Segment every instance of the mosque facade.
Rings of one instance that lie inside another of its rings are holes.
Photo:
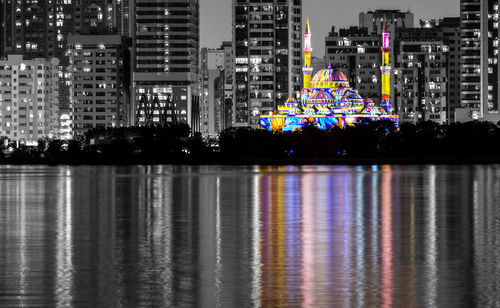
[[[320,129],[327,130],[336,127],[344,128],[365,121],[391,120],[398,126],[398,116],[394,115],[390,98],[390,75],[391,69],[389,61],[390,41],[389,33],[384,26],[382,41],[382,64],[381,68],[382,78],[382,101],[377,105],[371,100],[360,96],[357,90],[352,88],[343,72],[328,65],[328,67],[313,74],[313,69],[311,65],[311,58],[312,50],[310,25],[307,19],[304,37],[304,54],[303,87],[299,101],[293,98],[288,99],[284,105],[278,107],[276,111],[260,116],[260,123],[263,128],[272,131],[292,131],[299,130],[308,125],[313,125]]]

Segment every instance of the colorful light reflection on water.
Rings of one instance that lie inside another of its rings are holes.
[[[160,306],[171,307],[192,306],[215,307],[257,306],[280,307],[341,307],[500,306],[500,264],[497,257],[500,251],[500,166],[382,166],[360,167],[330,166],[280,167],[161,166],[147,167],[7,167],[0,167],[0,306],[18,307],[29,306]]]

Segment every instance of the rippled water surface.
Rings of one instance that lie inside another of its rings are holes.
[[[0,307],[193,307],[301,307],[500,307],[500,166],[396,166],[364,167],[319,166],[293,167],[161,166],[147,167],[34,167],[4,166],[0,168]]]

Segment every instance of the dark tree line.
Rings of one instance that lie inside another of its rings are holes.
[[[12,144],[2,141],[0,148],[0,163],[39,163],[112,164],[199,163],[267,162],[282,163],[305,162],[320,159],[333,162],[368,159],[374,161],[388,159],[405,159],[413,162],[421,159],[445,161],[452,160],[488,159],[500,161],[500,125],[487,122],[474,122],[440,125],[433,122],[423,122],[416,125],[403,123],[398,131],[391,120],[361,123],[344,129],[336,128],[327,131],[319,130],[313,126],[294,132],[270,132],[262,129],[242,128],[233,128],[222,131],[216,139],[204,138],[198,133],[191,134],[189,126],[182,124],[140,127],[116,128],[98,128],[88,131],[85,136],[69,141],[54,139],[40,139],[37,147]]]
[[[401,124],[400,129],[396,129],[391,121],[365,122],[345,129],[334,128],[328,131],[319,130],[314,127],[306,127],[303,131],[295,132],[274,133],[266,131],[249,129],[232,129],[222,132],[219,139],[221,153],[229,157],[276,158],[292,157],[303,158],[405,158],[409,159],[422,158],[500,158],[500,126],[489,122],[454,123],[449,125],[442,125],[432,122],[423,122],[416,125],[405,123]]]

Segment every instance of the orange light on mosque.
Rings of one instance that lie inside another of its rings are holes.
[[[381,235],[382,247],[381,256],[382,260],[381,269],[381,283],[382,307],[392,307],[393,305],[393,236],[392,201],[392,171],[390,166],[384,166],[382,176],[382,186],[381,225]]]

